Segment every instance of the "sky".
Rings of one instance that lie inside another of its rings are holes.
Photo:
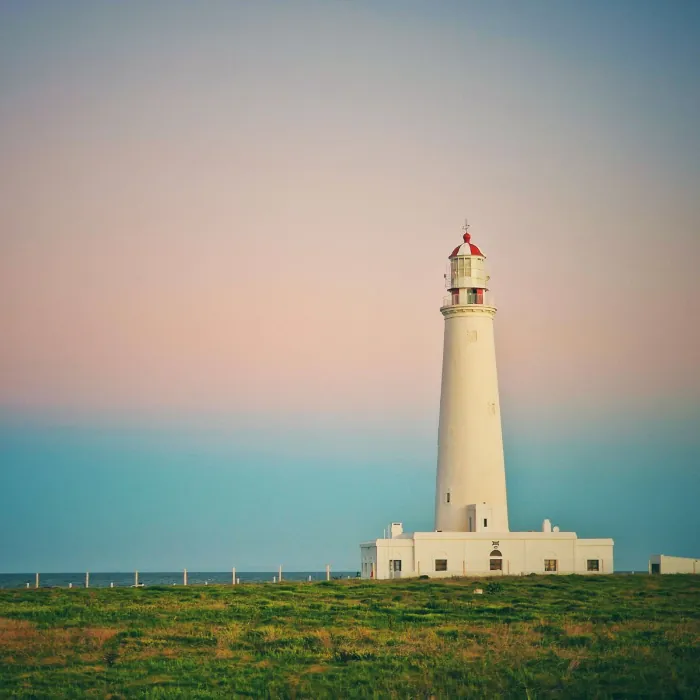
[[[651,553],[700,557],[700,130],[700,4],[692,2],[365,0],[76,2],[0,0],[0,571],[242,570],[358,569],[360,542],[379,536],[390,521],[402,521],[408,530],[432,530],[443,325],[440,308],[447,255],[459,242],[464,218],[491,268],[511,529],[539,529],[544,518],[583,537],[614,537],[617,570],[645,569]]]

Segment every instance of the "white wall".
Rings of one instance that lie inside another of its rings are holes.
[[[436,577],[471,575],[508,575],[545,574],[545,559],[554,559],[557,563],[557,573],[564,574],[576,573],[581,574],[612,573],[614,569],[613,554],[613,541],[609,539],[578,539],[574,533],[511,533],[484,536],[484,533],[414,533],[413,538],[405,536],[400,539],[376,540],[376,578],[390,578],[389,560],[402,559],[402,577],[425,575]],[[502,570],[491,571],[490,566],[491,554],[496,548],[501,554]],[[436,559],[446,559],[448,568],[445,572],[435,570]],[[589,571],[587,565],[589,560],[598,560],[598,571]]]
[[[443,308],[445,328],[438,447],[435,529],[445,531],[468,531],[467,505],[487,503],[493,512],[488,529],[495,532],[508,532],[505,473],[493,327],[494,308],[469,306]],[[445,497],[450,492],[449,504]]]
[[[660,574],[688,573],[693,574],[700,574],[700,559],[683,557],[679,557],[663,555],[655,555],[650,558],[649,570],[651,574],[651,564],[655,563],[660,565]]]
[[[371,578],[372,564],[374,564],[374,577],[380,579],[415,575],[414,551],[413,540],[409,538],[402,538],[390,539],[378,539],[373,543],[364,543],[361,547],[361,554],[363,566],[361,572],[363,578]],[[390,560],[401,560],[402,564],[400,573],[390,570]]]

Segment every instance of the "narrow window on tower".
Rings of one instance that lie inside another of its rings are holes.
[[[448,490],[445,495],[445,502],[449,504],[451,501],[451,494]]]
[[[483,526],[486,527],[487,527],[487,520],[485,517],[483,521]]]

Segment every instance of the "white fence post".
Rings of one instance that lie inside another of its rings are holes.
[[[40,577],[39,573],[36,573],[35,576],[35,588],[38,589],[40,585]]]
[[[327,564],[326,567],[326,580],[329,581],[330,581],[330,570],[331,568],[329,564]]]
[[[279,565],[278,582],[281,583],[282,581],[282,565]]]
[[[137,587],[138,587],[139,583],[138,571],[135,571],[135,575],[134,582],[135,580],[134,586]]]
[[[86,572],[85,579],[85,587],[86,589],[89,588],[89,572]]]
[[[236,574],[236,567],[232,568],[232,585],[236,585],[237,581]]]
[[[188,575],[186,567],[183,571],[183,585],[186,586],[188,585]]]

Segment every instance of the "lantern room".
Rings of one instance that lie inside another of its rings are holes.
[[[466,225],[463,237],[464,242],[453,250],[449,257],[449,266],[445,276],[445,285],[451,295],[444,299],[443,306],[483,305],[488,306],[494,306],[488,287],[489,276],[486,267],[485,257],[479,248],[471,242],[471,236]]]

